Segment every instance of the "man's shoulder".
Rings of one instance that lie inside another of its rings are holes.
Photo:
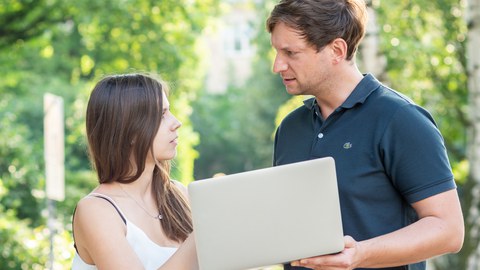
[[[390,105],[390,106],[394,105],[401,106],[408,104],[415,104],[415,102],[406,95],[385,85],[380,85],[377,90],[374,96],[377,102],[384,102]]]
[[[359,91],[364,94],[356,94],[361,96],[364,95],[366,100],[373,100],[377,103],[378,102],[383,102],[388,103],[392,105],[397,104],[397,105],[414,104],[413,100],[412,100],[406,95],[397,90],[394,89],[379,81],[371,74],[367,74],[357,87],[358,89],[355,91]]]
[[[405,114],[417,114],[419,113],[428,115],[428,112],[422,107],[418,105],[411,99],[406,95],[398,91],[392,89],[388,87],[382,85],[367,98],[366,102],[362,105],[363,111],[367,113],[370,116],[368,117],[375,116],[380,119],[391,119],[394,115],[398,115],[398,113]]]

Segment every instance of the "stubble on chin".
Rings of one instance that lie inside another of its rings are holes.
[[[287,93],[293,96],[304,95],[304,92],[302,88],[297,86],[293,87],[286,87],[286,89]]]

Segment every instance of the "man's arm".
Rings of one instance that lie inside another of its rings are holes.
[[[309,267],[315,269],[321,266],[321,269],[352,269],[360,267],[371,268],[390,267],[414,263],[447,253],[456,253],[462,248],[464,236],[464,226],[463,217],[457,192],[453,189],[427,198],[412,204],[419,217],[418,221],[406,227],[391,233],[363,241],[357,242],[347,235],[345,239],[345,250],[338,254],[315,257],[293,262],[292,265]]]

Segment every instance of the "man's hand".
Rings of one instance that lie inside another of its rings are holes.
[[[310,268],[317,270],[331,269],[334,270],[340,269],[349,270],[356,268],[358,264],[359,259],[360,255],[359,249],[360,245],[353,238],[349,236],[344,237],[345,246],[344,250],[337,254],[325,255],[303,259],[291,263],[292,266],[298,266]]]

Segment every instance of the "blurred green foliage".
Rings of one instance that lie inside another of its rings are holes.
[[[172,174],[175,178],[187,183],[193,179],[193,163],[197,154],[193,147],[198,143],[198,138],[189,122],[189,116],[192,112],[190,103],[197,95],[203,73],[197,71],[200,58],[196,53],[195,45],[208,19],[218,13],[218,0],[179,0],[175,1],[127,0],[104,1],[88,0],[69,1],[57,0],[8,0],[0,2],[0,70],[2,77],[0,86],[0,269],[43,269],[48,266],[49,254],[49,233],[47,225],[43,147],[43,94],[49,92],[63,97],[65,106],[65,160],[66,200],[56,204],[55,269],[68,269],[73,253],[73,242],[71,238],[71,215],[77,201],[95,187],[97,182],[88,159],[84,136],[84,114],[89,93],[95,81],[106,74],[132,72],[145,72],[158,74],[171,85],[171,96],[172,109],[183,123],[181,131],[182,142]]]
[[[272,166],[273,140],[276,125],[275,120],[280,106],[291,97],[286,93],[280,77],[272,72],[273,55],[270,43],[270,36],[265,29],[265,20],[271,10],[268,6],[273,2],[265,1],[257,1],[251,8],[257,12],[259,20],[252,22],[255,33],[252,40],[256,51],[252,64],[252,75],[241,87],[231,83],[225,93],[204,93],[193,103],[195,112],[192,116],[192,122],[200,137],[200,143],[196,148],[200,154],[195,163],[195,177],[199,179],[211,177],[218,173],[229,174]]]

